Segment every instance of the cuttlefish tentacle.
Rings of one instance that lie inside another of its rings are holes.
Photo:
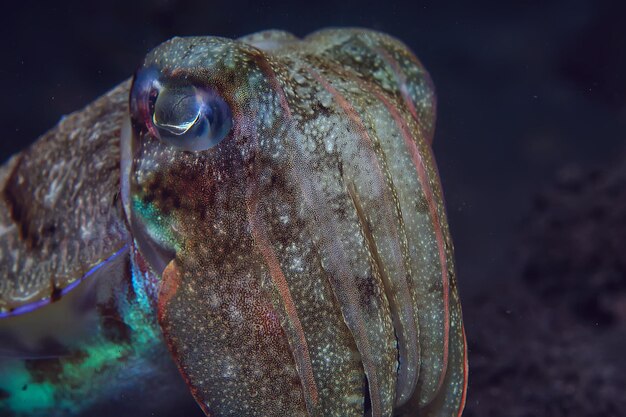
[[[259,202],[261,195],[260,187],[262,183],[258,174],[250,177],[246,201],[247,213],[251,231],[257,248],[262,254],[269,270],[272,281],[279,294],[279,305],[284,309],[288,324],[283,326],[288,336],[293,355],[299,372],[304,394],[309,412],[313,413],[317,408],[319,394],[313,372],[307,339],[290,289],[279,259],[268,238],[268,233],[266,225],[269,220],[260,213]],[[254,154],[259,157],[258,146],[258,135],[254,134]]]
[[[373,120],[377,131],[371,136],[380,138],[379,145],[389,155],[393,155],[392,162],[388,166],[396,183],[394,189],[400,204],[401,218],[409,243],[412,273],[410,281],[414,305],[417,306],[421,355],[418,387],[414,395],[422,406],[433,400],[441,385],[446,372],[449,340],[449,266],[451,262],[451,251],[446,226],[440,219],[446,217],[438,184],[438,174],[427,139],[427,129],[431,129],[429,117],[434,117],[432,106],[434,94],[427,92],[415,103],[420,103],[420,121],[415,121],[408,106],[402,107],[403,98],[395,81],[397,68],[392,68],[380,56],[381,47],[393,52],[397,61],[412,62],[407,53],[400,55],[395,41],[390,44],[385,36],[364,34],[360,36],[344,33],[338,34],[332,30],[316,33],[313,37],[325,39],[337,34],[321,46],[323,60],[312,54],[303,53],[307,59],[323,63],[335,73],[340,74],[337,80],[363,115]],[[415,74],[421,71],[423,76],[420,83],[411,90],[427,89],[430,85],[429,78],[421,66],[416,70],[406,69],[407,73]],[[363,91],[370,91],[376,99],[366,102],[358,95]],[[349,84],[354,78],[363,82]],[[358,77],[350,77],[350,71],[356,73]]]
[[[340,307],[346,323],[358,347],[369,387],[372,415],[387,415],[393,406],[394,380],[386,378],[388,374],[382,373],[388,363],[390,368],[396,366],[396,345],[389,317],[388,306],[380,276],[369,262],[361,263],[360,259],[367,261],[369,256],[355,255],[360,252],[367,255],[367,245],[361,234],[358,216],[346,218],[338,217],[333,208],[340,200],[343,206],[343,214],[353,212],[353,205],[345,191],[344,184],[336,158],[320,158],[309,151],[313,143],[308,139],[321,140],[310,133],[317,127],[306,124],[306,115],[298,104],[298,97],[292,95],[298,83],[309,83],[318,84],[312,76],[298,73],[293,77],[282,77],[282,73],[278,75],[287,94],[287,101],[293,103],[295,123],[292,130],[293,138],[286,147],[293,164],[290,177],[301,193],[302,208],[298,210],[307,215],[304,219],[304,224],[311,235],[316,253],[331,285],[332,292]],[[311,180],[320,175],[323,168],[325,177],[331,177],[332,189],[326,178],[321,183]],[[388,343],[374,343],[381,338],[381,332],[385,332]]]
[[[365,126],[354,108],[343,95],[317,72],[309,70],[313,76],[338,103],[347,116],[356,133],[357,144],[374,173],[364,185],[360,180],[361,176],[351,170],[349,163],[343,168],[348,180],[346,188],[354,205],[361,226],[361,230],[367,244],[370,257],[376,265],[393,318],[401,362],[399,367],[397,403],[403,403],[413,391],[417,379],[418,365],[417,318],[411,304],[407,281],[410,274],[408,263],[400,241],[399,231],[402,227],[402,223],[397,221],[398,208],[393,194],[388,188],[394,189],[379,144],[373,142],[370,131]],[[378,155],[374,147],[379,150]]]
[[[383,96],[379,95],[380,99],[385,105],[398,127],[412,161],[422,189],[429,216],[427,224],[433,234],[440,267],[431,275],[422,275],[422,281],[418,281],[421,287],[416,301],[422,317],[429,313],[442,315],[440,322],[433,322],[426,319],[422,321],[427,323],[420,334],[423,348],[422,367],[423,371],[416,392],[419,396],[421,405],[429,403],[434,397],[442,385],[447,366],[449,350],[449,330],[450,326],[449,299],[449,249],[446,244],[444,233],[439,220],[442,208],[437,206],[432,187],[432,177],[436,172],[435,168],[427,168],[422,155],[428,154],[429,150],[426,146],[420,151],[413,136],[405,123],[396,110]],[[434,285],[435,290],[429,291],[427,286]]]
[[[450,347],[449,362],[446,374],[441,388],[434,400],[421,411],[425,417],[452,416],[457,417],[461,416],[465,405],[466,399],[468,376],[467,347],[465,332],[462,325],[461,312],[459,307],[457,294],[452,292],[453,302],[451,310],[450,343]]]
[[[294,125],[292,112],[287,98],[273,68],[277,63],[264,60],[259,62],[279,98],[280,105],[284,113],[283,128],[274,134],[285,137],[284,153],[277,149],[265,154],[278,155],[277,159],[271,166],[278,168],[266,173],[258,183],[260,199],[258,208],[267,228],[267,235],[278,261],[282,265],[288,286],[296,302],[295,316],[299,317],[304,327],[317,387],[323,389],[313,415],[363,415],[363,404],[362,397],[364,378],[361,362],[363,355],[358,353],[354,340],[343,320],[323,265],[323,259],[312,240],[312,228],[307,219],[320,213],[320,196],[311,180],[312,171],[309,163],[305,160],[297,142],[297,129]],[[299,349],[294,349],[295,356]]]

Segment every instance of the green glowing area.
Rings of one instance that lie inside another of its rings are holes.
[[[0,402],[0,415],[25,416],[44,416],[48,417],[79,414],[105,398],[112,398],[132,386],[138,386],[155,371],[154,361],[166,354],[156,319],[148,304],[140,302],[147,297],[144,291],[134,293],[135,298],[129,299],[126,292],[116,294],[120,319],[130,328],[130,338],[120,342],[107,338],[105,330],[100,323],[87,340],[79,341],[72,345],[72,353],[58,358],[41,359],[37,361],[14,358],[0,358],[0,392],[3,398]],[[134,279],[141,280],[144,276],[135,274]]]
[[[31,376],[22,362],[13,362],[10,364],[4,364],[0,365],[0,373],[3,377],[0,380],[0,390],[6,391],[9,395],[4,401],[7,408],[19,414],[37,413],[50,408],[54,405],[54,393],[55,387],[50,383],[36,383],[31,380]],[[0,406],[0,412],[4,407]]]
[[[145,202],[138,196],[133,196],[132,201],[133,210],[146,226],[146,231],[151,239],[163,246],[172,248],[178,251],[180,248],[171,231],[172,230],[171,225],[172,221],[170,217],[162,214],[153,204]]]

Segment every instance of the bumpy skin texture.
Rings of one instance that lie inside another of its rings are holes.
[[[435,112],[435,96],[428,74],[405,46],[391,37],[371,31],[335,29],[318,32],[302,40],[283,32],[263,32],[237,40],[204,37],[171,39],[150,53],[139,71],[154,71],[163,85],[190,85],[219,94],[232,110],[232,129],[218,145],[203,151],[184,151],[158,139],[150,119],[137,112],[137,97],[131,97],[132,133],[122,138],[123,197],[136,255],[146,272],[135,274],[133,283],[146,291],[134,303],[156,315],[169,349],[200,407],[209,415],[220,416],[390,416],[395,414],[427,416],[459,416],[463,410],[467,377],[465,339],[454,273],[453,254],[438,175],[431,149]],[[117,188],[97,191],[108,204],[116,201]],[[2,293],[0,309],[12,307],[17,301]],[[97,251],[101,260],[112,254],[114,245]],[[118,204],[113,212],[114,224],[124,221]],[[79,270],[92,262],[79,261],[70,266]],[[3,255],[2,267],[12,260]],[[117,241],[126,243],[123,231]]]
[[[1,197],[0,202],[0,315],[46,298],[54,298],[60,291],[80,278],[93,266],[124,246],[129,239],[119,196],[119,134],[122,121],[126,114],[128,81],[82,111],[66,118],[56,127],[48,132],[27,150],[8,161],[0,170]]]

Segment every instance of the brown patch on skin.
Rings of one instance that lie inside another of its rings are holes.
[[[51,287],[50,302],[55,302],[61,299],[62,295],[62,290],[56,284],[56,280],[52,279],[51,280]]]
[[[160,211],[167,215],[172,211],[181,208],[182,201],[178,194],[172,193],[172,179],[167,177],[160,171],[156,171],[150,181],[144,187],[144,192],[143,201],[147,203],[155,203]],[[190,199],[184,199],[187,206],[190,204]],[[182,181],[186,181],[183,178]],[[191,179],[191,177],[186,179]]]
[[[98,307],[99,314],[101,318],[103,333],[106,338],[115,343],[131,343],[131,330],[123,320],[119,312],[117,304],[113,299],[105,304],[99,304]]]
[[[223,175],[222,182],[228,181],[227,171],[218,167],[214,172],[199,173],[196,168],[183,163],[173,165],[168,171],[155,171],[142,187],[141,197],[144,202],[153,204],[156,209],[165,216],[175,213],[180,216],[193,215],[199,216],[200,221],[205,220],[207,209],[216,206],[216,180],[213,179],[219,174]]]
[[[355,277],[357,291],[358,293],[360,305],[371,306],[372,301],[372,297],[376,294],[376,281],[372,277],[372,275],[367,275],[365,279],[358,276]]]
[[[183,251],[189,251],[199,243],[206,247],[210,247],[216,263],[220,264],[225,262],[237,252],[239,243],[236,239],[227,239],[218,245],[214,245],[215,239],[214,230],[207,230],[206,226],[219,221],[226,226],[230,213],[236,212],[235,201],[231,198],[233,194],[233,184],[243,183],[247,171],[246,166],[237,150],[240,145],[233,137],[227,137],[214,152],[203,155],[202,162],[193,158],[196,154],[173,152],[166,157],[168,165],[166,169],[156,170],[147,175],[145,181],[132,192],[144,202],[148,203],[162,216],[165,222],[177,225],[172,237]],[[155,219],[138,217],[141,223],[148,224]],[[146,141],[153,138],[142,136],[139,140]],[[167,260],[173,259],[173,253]],[[158,269],[166,267],[161,264]],[[193,222],[186,221],[193,218]],[[184,268],[184,264],[177,265]]]
[[[38,230],[34,229],[33,219],[40,214],[32,212],[33,205],[30,196],[23,197],[24,188],[17,176],[20,169],[21,163],[24,158],[21,154],[19,159],[9,177],[2,192],[2,196],[9,210],[12,219],[18,227],[20,237],[26,244],[29,249],[34,250],[41,248],[44,240],[50,248],[56,248],[59,244],[53,240],[45,240],[56,233],[58,227],[53,223],[45,223],[39,226]]]
[[[353,183],[348,183],[347,186],[348,193],[354,205],[361,227],[362,232],[375,265],[374,271],[378,272],[381,276],[383,283],[389,286],[390,279],[386,277],[384,265],[378,251],[376,243],[372,233],[370,222],[365,214],[356,191]],[[364,305],[371,305],[371,300],[370,299],[374,293],[374,280],[367,280],[359,290]],[[389,292],[389,287],[384,289]]]
[[[327,107],[323,106],[320,102],[315,102],[317,103],[312,104],[311,108],[315,115],[318,116],[320,115],[329,116],[333,114],[333,111]]]
[[[28,359],[24,361],[25,368],[30,373],[32,381],[36,383],[49,382],[53,384],[56,384],[60,382],[60,376],[62,373],[63,367],[59,358],[51,358],[49,359],[33,359],[35,360]]]
[[[89,357],[89,355],[84,351],[80,350],[76,350],[69,356],[68,357],[64,357],[64,360],[68,362],[76,365],[81,363]]]
[[[34,249],[39,246],[38,241],[37,234],[32,231],[30,226],[29,213],[19,194],[20,188],[16,177],[24,156],[20,156],[18,161],[15,165],[8,179],[2,192],[2,196],[5,201],[10,213],[11,217],[18,228],[20,237],[26,244],[29,249]]]

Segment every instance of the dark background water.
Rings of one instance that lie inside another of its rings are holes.
[[[604,415],[626,415],[619,398],[598,399],[592,382],[578,378],[568,384],[568,371],[581,376],[579,369],[557,369],[554,375],[528,365],[528,355],[543,356],[524,349],[510,356],[514,346],[536,339],[540,350],[557,349],[555,355],[565,355],[559,346],[568,344],[558,335],[575,333],[575,343],[597,338],[600,330],[578,329],[577,309],[590,308],[574,303],[564,310],[554,307],[558,300],[578,288],[601,267],[601,260],[591,261],[589,275],[582,275],[579,282],[557,269],[545,275],[558,289],[547,296],[537,281],[545,276],[528,267],[537,257],[548,256],[554,245],[563,246],[561,240],[549,240],[550,232],[536,214],[546,198],[559,193],[558,183],[573,181],[584,185],[589,172],[609,172],[624,159],[626,128],[626,9],[621,2],[602,2],[593,0],[432,2],[336,2],[323,0],[304,2],[238,1],[110,1],[96,2],[14,2],[3,8],[0,27],[2,38],[0,119],[3,133],[0,150],[3,159],[28,145],[66,114],[79,109],[133,73],[146,51],[175,35],[213,35],[236,37],[263,29],[280,28],[301,36],[326,26],[362,26],[387,32],[409,44],[430,72],[438,91],[438,116],[434,147],[445,191],[452,233],[456,244],[459,280],[470,342],[471,379],[467,415],[600,415],[574,406],[577,397],[589,396],[594,401],[618,401]],[[611,338],[625,340],[626,300],[624,296],[624,317],[594,316],[592,326],[611,329]],[[590,290],[592,300],[603,297],[601,291],[623,291],[625,278],[620,269],[612,285]],[[593,190],[583,194],[561,210],[573,210],[597,198]],[[612,342],[603,342],[586,353],[571,354],[611,357],[612,349],[598,351]],[[536,328],[557,317],[554,325],[545,330],[556,338],[537,335]],[[602,380],[624,396],[622,380]],[[562,405],[523,408],[529,400]],[[515,381],[531,392],[526,396],[514,395]],[[611,361],[612,372],[622,373],[624,361]],[[487,350],[498,336],[498,351]],[[513,316],[498,323],[497,314]],[[549,391],[562,382],[565,386],[558,392]],[[531,311],[545,311],[545,315],[534,316]],[[520,295],[529,286],[528,298]],[[492,375],[499,365],[503,372]]]

